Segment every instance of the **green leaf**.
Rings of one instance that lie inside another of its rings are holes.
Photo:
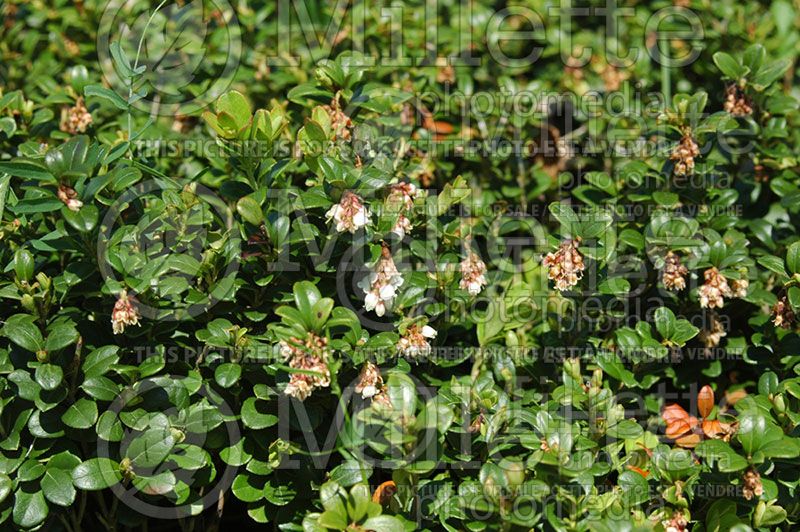
[[[118,463],[108,458],[92,458],[75,467],[72,472],[72,481],[75,487],[83,490],[94,491],[105,489],[119,482],[122,477]]]
[[[77,342],[80,336],[72,323],[59,323],[48,330],[45,345],[45,349],[50,352],[62,349]]]
[[[54,390],[60,385],[63,379],[63,371],[61,367],[54,364],[41,364],[36,368],[35,377],[36,382],[45,390]]]
[[[93,426],[98,417],[98,411],[96,403],[89,399],[81,398],[69,407],[66,412],[62,415],[62,420],[67,426],[78,429],[87,429]]]
[[[119,95],[114,91],[100,85],[89,85],[84,88],[84,96],[95,96],[107,101],[122,111],[128,110],[128,103]]]
[[[241,413],[242,421],[245,426],[252,429],[257,430],[263,429],[277,424],[278,419],[275,415],[259,410],[259,406],[263,410],[269,403],[259,400],[254,397],[250,397],[242,404]]]
[[[237,212],[241,215],[244,220],[253,225],[258,226],[264,222],[264,216],[261,207],[255,198],[251,196],[246,196],[239,199],[236,206]]]
[[[112,380],[105,377],[95,377],[90,379],[86,379],[79,387],[96,400],[107,401],[113,401],[119,396],[119,385],[113,382]]]
[[[143,493],[150,495],[163,495],[172,492],[175,488],[177,484],[177,479],[172,471],[166,471],[156,475],[147,477],[139,476],[135,477],[133,482],[134,487]]]
[[[6,500],[6,499],[13,489],[13,483],[9,476],[5,474],[0,474],[0,503]]]
[[[574,233],[579,224],[579,219],[571,207],[561,203],[551,203],[548,208],[553,216],[561,225],[561,230],[562,236],[575,236]]]
[[[44,521],[47,517],[49,513],[49,508],[42,491],[37,491],[31,492],[20,489],[15,492],[15,500],[13,510],[13,520],[15,524],[22,528],[26,529],[35,527]]]
[[[363,528],[367,530],[374,530],[384,532],[405,532],[405,525],[400,520],[393,516],[387,515],[380,515],[378,516],[368,518],[362,525]]]
[[[70,506],[75,500],[76,491],[72,483],[71,472],[57,467],[48,467],[41,481],[41,486],[44,494],[47,499],[54,504],[66,507]]]
[[[296,306],[303,316],[306,323],[310,324],[314,323],[313,314],[312,310],[315,304],[321,299],[321,295],[317,287],[312,283],[308,281],[301,281],[294,284],[293,290],[293,294]]]
[[[796,241],[791,244],[787,249],[786,260],[786,264],[789,270],[793,274],[800,273],[800,241]]]
[[[117,354],[119,347],[114,345],[109,345],[98,348],[87,355],[82,365],[84,376],[88,379],[104,375],[115,364],[120,360]]]
[[[703,440],[696,448],[696,453],[707,460],[711,463],[716,465],[720,472],[728,473],[742,470],[748,466],[747,460],[734,451],[732,447],[727,443],[721,440],[712,440]]]
[[[754,75],[750,81],[753,86],[758,90],[762,90],[783,76],[791,64],[790,59],[782,59],[772,62],[768,62],[760,68],[758,72]]]
[[[38,164],[32,162],[19,160],[7,162],[0,162],[0,173],[5,173],[11,176],[39,181],[55,181],[55,177],[47,170]]]
[[[673,343],[680,347],[684,346],[686,342],[687,342],[693,338],[699,333],[699,329],[691,324],[687,319],[680,319],[675,321],[674,331],[671,340]]]
[[[733,80],[737,80],[742,76],[746,74],[746,70],[734,58],[728,54],[723,52],[718,52],[713,55],[713,61],[725,76]]]
[[[250,503],[258,501],[264,498],[263,485],[263,479],[259,482],[256,476],[248,473],[241,473],[235,477],[231,488],[234,495],[241,501]]]
[[[175,441],[171,431],[168,427],[157,427],[146,431],[132,441],[125,452],[125,456],[131,460],[135,468],[153,468],[163,462],[170,453],[175,445]]]
[[[648,482],[642,475],[635,471],[627,470],[620,474],[617,482],[622,491],[622,498],[627,507],[631,507],[642,503],[650,499],[650,492]]]
[[[242,373],[242,369],[240,365],[232,363],[223,363],[216,367],[214,374],[215,380],[222,388],[228,388],[237,383]]]
[[[784,268],[784,262],[781,258],[770,255],[765,255],[757,259],[758,263],[768,269],[785,277],[787,276],[786,272]]]
[[[44,349],[44,341],[41,333],[39,329],[35,324],[35,317],[23,314],[15,314],[6,320],[2,330],[4,335],[17,345],[28,351],[36,352]]]
[[[673,313],[669,308],[662,306],[655,309],[654,318],[656,328],[659,333],[664,339],[671,340],[675,332],[676,319]]]

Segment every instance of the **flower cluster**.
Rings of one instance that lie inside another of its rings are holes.
[[[83,204],[80,200],[77,199],[77,192],[71,187],[62,183],[57,190],[57,196],[60,201],[66,205],[68,209],[75,212],[79,211]]]
[[[743,495],[745,499],[750,500],[754,497],[759,498],[763,493],[763,488],[760,473],[753,468],[749,468],[746,472],[743,479]]]
[[[369,222],[370,218],[370,213],[368,209],[357,195],[349,191],[345,191],[339,203],[332,206],[326,215],[329,222],[332,218],[336,223],[336,231],[341,232],[348,231],[353,234],[359,229],[366,226]]]
[[[377,365],[371,362],[366,362],[362,368],[359,375],[359,380],[355,388],[355,392],[360,394],[365,399],[372,398],[384,392],[384,384],[380,369]]]
[[[544,258],[543,263],[548,269],[548,275],[549,279],[555,281],[556,288],[560,291],[565,291],[576,285],[582,277],[585,267],[583,257],[578,249],[579,240],[566,240],[560,244],[559,249],[555,252],[548,253]]]
[[[710,326],[702,330],[699,335],[701,341],[703,341],[704,345],[707,349],[719,346],[721,339],[727,335],[725,328],[716,313],[717,312],[711,311]]]
[[[772,319],[772,323],[777,327],[787,329],[791,328],[795,321],[795,315],[790,305],[786,296],[782,296],[775,304],[772,309],[773,318]]]
[[[700,152],[699,147],[690,134],[685,134],[679,143],[670,155],[670,159],[675,162],[674,174],[678,176],[686,176],[693,173],[695,165],[695,157],[699,156]]]
[[[478,295],[487,283],[485,275],[486,271],[486,265],[475,252],[470,251],[468,255],[460,264],[460,269],[462,277],[459,284],[460,288],[468,291],[470,295],[474,296]]]
[[[689,270],[681,263],[679,255],[669,250],[665,258],[665,265],[662,274],[662,280],[665,287],[669,290],[679,291],[685,289],[686,285],[686,276]]]
[[[327,338],[309,332],[304,341],[294,337],[288,341],[280,341],[280,352],[291,368],[301,371],[291,374],[289,382],[284,390],[285,394],[302,401],[312,394],[314,390],[330,386],[330,372],[327,362],[330,355]]]
[[[731,297],[734,295],[725,277],[719,272],[717,268],[713,267],[708,269],[704,272],[705,283],[698,290],[700,304],[702,308],[722,308],[724,301],[724,297]]]
[[[749,287],[749,281],[746,277],[741,279],[735,279],[731,280],[730,286],[732,293],[733,297],[739,298],[743,298],[747,296],[748,291]]]
[[[397,213],[398,217],[392,232],[402,239],[412,228],[411,222],[407,215],[413,208],[414,202],[418,195],[418,189],[412,183],[402,182],[392,186],[386,201],[390,213]]]
[[[684,532],[688,527],[688,522],[684,514],[680,511],[675,511],[671,519],[667,520],[662,523],[666,532]]]
[[[135,304],[135,298],[128,296],[124,289],[120,294],[118,299],[112,311],[111,319],[113,334],[120,334],[124,332],[126,326],[140,326],[139,320],[140,316],[138,309]]]
[[[64,133],[75,134],[84,133],[93,122],[92,116],[85,105],[82,97],[79,97],[73,107],[63,107],[61,117],[60,128]]]
[[[381,256],[377,262],[373,271],[361,280],[358,285],[363,291],[365,295],[365,301],[364,308],[368,311],[374,310],[377,315],[381,317],[391,310],[398,289],[403,283],[403,278],[397,269],[388,246],[384,245],[381,252]]]
[[[744,92],[736,85],[730,85],[726,90],[726,98],[723,106],[724,110],[733,116],[738,117],[751,115],[753,110]]]
[[[424,358],[430,355],[432,348],[428,340],[436,337],[438,331],[427,325],[421,327],[417,325],[412,325],[407,328],[405,333],[400,339],[397,344],[397,350],[400,355],[411,359]]]
[[[351,138],[351,130],[353,126],[351,118],[341,110],[338,96],[333,99],[329,105],[323,106],[324,110],[328,113],[334,133],[333,141],[339,138],[346,141]]]

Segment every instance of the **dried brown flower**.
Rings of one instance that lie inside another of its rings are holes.
[[[786,329],[790,329],[795,322],[796,317],[786,296],[784,295],[775,304],[772,309],[773,318],[772,321],[775,326]]]
[[[485,276],[486,270],[486,265],[475,252],[470,251],[467,257],[460,263],[460,267],[462,278],[459,284],[460,288],[468,291],[470,295],[474,296],[478,295],[487,283]]]
[[[726,98],[723,106],[724,110],[733,116],[747,116],[751,114],[753,110],[744,92],[735,84],[729,86],[726,90]]]
[[[140,315],[135,303],[135,298],[128,296],[124,289],[120,294],[118,299],[112,311],[111,319],[113,334],[120,334],[124,332],[126,326],[140,326],[139,320]]]
[[[330,355],[327,338],[319,336],[310,331],[304,341],[298,338],[291,338],[288,342],[283,340],[279,343],[281,353],[291,368],[304,371],[301,373],[292,373],[289,382],[283,392],[303,402],[316,389],[330,386],[330,372],[327,361]]]
[[[665,265],[662,274],[662,280],[665,287],[669,290],[679,291],[685,289],[686,285],[686,277],[688,270],[685,266],[681,264],[680,256],[670,250],[665,257]]]
[[[686,176],[693,173],[695,165],[695,157],[699,156],[700,152],[699,147],[692,137],[690,133],[686,133],[670,155],[670,160],[675,161],[674,174],[677,176]]]
[[[57,190],[57,198],[66,205],[68,209],[75,212],[79,211],[83,204],[77,197],[77,192],[72,188],[62,183]]]
[[[60,130],[67,133],[72,134],[84,133],[93,122],[92,117],[84,103],[83,97],[79,97],[74,106],[62,108]]]
[[[763,487],[760,475],[754,468],[750,468],[745,474],[743,478],[743,495],[745,499],[750,500],[754,497],[760,497],[763,493]]]
[[[722,308],[724,301],[723,297],[732,297],[733,295],[726,278],[720,273],[716,267],[708,268],[704,273],[705,282],[698,291],[701,308]]]
[[[549,279],[554,280],[556,288],[561,291],[565,291],[576,285],[582,277],[585,268],[583,257],[578,249],[578,240],[566,240],[560,244],[559,248],[555,253],[551,252],[546,255],[543,261],[544,266],[549,268],[548,275]]]
[[[381,393],[383,388],[383,381],[379,367],[375,364],[371,362],[366,362],[362,368],[359,377],[359,381],[355,388],[355,392],[361,394],[363,399],[372,398]]]

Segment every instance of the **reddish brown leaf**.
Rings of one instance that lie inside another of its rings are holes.
[[[698,410],[703,419],[708,417],[713,409],[714,405],[714,393],[712,389],[709,385],[705,385],[698,393]]]
[[[638,473],[643,477],[646,478],[649,476],[649,472],[638,467],[629,465],[628,468],[629,469]]]
[[[667,424],[669,424],[674,421],[688,421],[690,416],[680,405],[676,404],[672,404],[665,407],[662,412],[662,417]]]
[[[671,439],[675,439],[691,431],[693,427],[686,421],[681,420],[677,420],[668,424],[666,428],[666,436]]]
[[[698,434],[690,434],[686,436],[676,440],[676,444],[681,447],[688,448],[693,448],[699,444],[701,440],[701,436]]]
[[[373,494],[372,499],[373,502],[383,505],[387,504],[391,499],[391,498],[397,490],[397,487],[394,481],[390,480],[384,482],[378,486]]]
[[[714,439],[718,439],[723,437],[726,433],[726,432],[721,423],[717,420],[704,420],[702,423],[702,428],[703,432],[707,438]]]

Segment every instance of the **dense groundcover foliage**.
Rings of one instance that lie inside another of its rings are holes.
[[[792,530],[800,519],[800,340],[795,312],[800,312],[800,143],[796,63],[800,37],[796,2],[715,1],[459,2],[194,1],[160,2],[6,0],[0,4],[0,519],[6,529],[215,529],[240,525],[285,530]]]

